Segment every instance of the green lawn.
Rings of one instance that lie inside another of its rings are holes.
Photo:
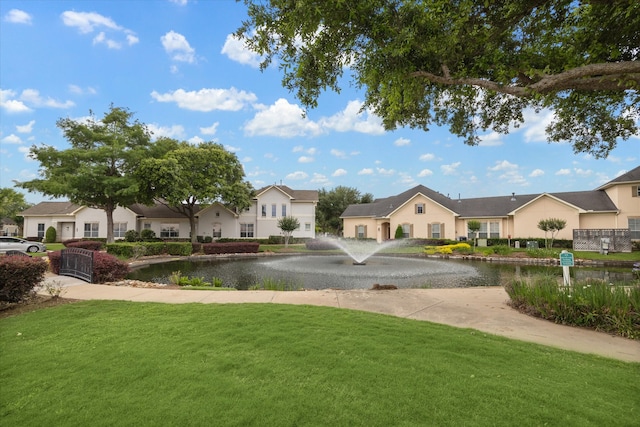
[[[322,307],[246,304],[238,305],[166,304],[86,301],[0,319],[1,358],[0,424],[8,426],[86,426],[201,426],[275,426],[312,425],[324,426],[501,425],[615,426],[636,425],[640,415],[640,363],[628,363],[511,340],[474,331],[370,313]]]

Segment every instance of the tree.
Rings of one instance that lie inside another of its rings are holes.
[[[463,138],[466,144],[477,145],[480,140],[477,132],[489,129],[504,134],[524,121],[523,110],[549,108],[556,114],[546,130],[549,141],[570,141],[575,151],[605,158],[618,141],[638,134],[640,67],[640,2],[633,0],[516,0],[494,1],[440,0],[353,0],[349,1],[243,0],[248,7],[248,18],[236,32],[236,37],[245,39],[248,47],[262,56],[261,69],[276,61],[283,73],[283,86],[293,91],[307,109],[316,107],[321,93],[328,88],[339,93],[345,71],[351,72],[351,84],[366,89],[364,108],[371,109],[382,118],[386,130],[404,126],[426,130],[433,125],[448,125],[452,133]]]
[[[467,222],[467,225],[469,232],[473,234],[473,251],[475,252],[476,241],[477,237],[477,233],[480,229],[481,228],[481,224],[479,221],[475,220],[471,220]]]
[[[320,189],[318,193],[319,198],[316,210],[316,214],[319,231],[333,234],[340,235],[342,231],[342,221],[340,217],[347,207],[352,204],[369,203],[373,202],[373,195],[367,193],[363,195],[355,188],[343,186],[338,186],[331,190]]]
[[[545,248],[553,248],[553,243],[554,237],[560,230],[564,229],[566,225],[566,221],[561,219],[555,218],[551,218],[547,219],[539,220],[537,227],[541,230],[545,232]],[[551,232],[551,244],[549,247],[547,240],[547,232]]]
[[[42,178],[17,184],[22,188],[58,198],[65,197],[77,204],[104,210],[107,217],[107,242],[113,242],[113,212],[119,206],[127,206],[134,203],[149,201],[140,190],[138,183],[132,173],[142,159],[148,156],[151,144],[150,134],[145,125],[136,120],[132,122],[133,113],[123,108],[111,106],[102,120],[96,120],[92,113],[88,120],[73,120],[69,118],[60,119],[56,123],[72,147],[62,151],[50,146],[32,146],[30,156],[40,162],[40,173]]]
[[[252,188],[250,184],[244,181],[244,170],[236,155],[226,150],[219,144],[208,142],[195,146],[183,142],[177,144],[177,148],[169,151],[161,158],[150,158],[142,160],[136,173],[141,185],[149,195],[176,212],[188,218],[190,222],[191,242],[197,242],[196,214],[202,206],[216,201],[240,210],[249,206],[251,202]]]
[[[17,215],[31,206],[31,204],[26,201],[23,194],[11,188],[0,188],[0,225],[2,224],[2,220],[6,218],[13,220],[19,225],[23,223],[23,218]]]
[[[400,239],[404,238],[404,232],[403,228],[401,224],[399,224],[396,228],[394,237],[396,238],[394,239]]]
[[[282,230],[284,237],[285,243],[285,247],[288,247],[289,239],[293,232],[301,226],[298,219],[294,217],[290,216],[286,216],[281,218],[277,222],[277,226]]]

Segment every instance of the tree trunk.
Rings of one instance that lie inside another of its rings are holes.
[[[190,211],[189,220],[190,224],[191,236],[191,243],[197,243],[196,219],[194,214],[193,211]]]
[[[115,209],[115,206],[111,205],[107,205],[104,209],[106,213],[107,219],[107,238],[106,243],[113,243],[114,241],[113,230],[113,213]]]

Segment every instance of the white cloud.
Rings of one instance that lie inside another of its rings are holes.
[[[243,91],[239,91],[233,87],[229,89],[202,89],[198,91],[187,91],[180,89],[163,94],[153,91],[150,96],[159,102],[175,102],[181,108],[189,110],[207,112],[216,110],[231,111],[237,111],[241,109],[248,103],[254,102],[257,98],[255,94]]]
[[[315,184],[318,184],[325,185],[331,182],[329,180],[325,175],[317,173],[314,173],[312,179],[309,181]]]
[[[205,141],[204,139],[198,136],[193,136],[193,137],[188,139],[187,142],[192,145],[198,145]]]
[[[410,139],[402,138],[403,137],[399,138],[394,141],[394,145],[399,147],[404,146],[409,146],[411,143]]]
[[[183,125],[173,125],[169,127],[167,126],[161,126],[157,124],[148,124],[147,126],[149,131],[151,131],[154,139],[161,137],[173,138],[177,139],[181,139],[185,138],[185,131]]]
[[[4,90],[0,89],[0,106],[8,112],[11,113],[17,113],[28,112],[33,111],[28,107],[21,101],[14,99],[16,95],[16,92],[12,90]]]
[[[68,86],[69,91],[74,94],[79,95],[89,94],[93,95],[97,94],[97,90],[92,87],[88,87],[84,89],[78,85],[70,84]]]
[[[304,147],[302,145],[298,145],[298,146],[293,147],[292,152],[299,152],[303,151]]]
[[[312,157],[306,156],[302,156],[298,158],[298,162],[301,163],[310,163],[314,162],[315,159]]]
[[[2,142],[8,144],[22,144],[23,142],[20,137],[14,134],[10,134],[2,139]]]
[[[330,154],[338,158],[342,159],[346,159],[347,157],[346,153],[343,151],[336,149],[331,149],[330,152]]]
[[[347,173],[348,172],[344,169],[340,168],[336,170],[332,173],[333,178],[334,177],[337,177],[346,175]]]
[[[20,133],[31,133],[36,122],[35,120],[31,120],[28,124],[20,126],[21,125],[16,125],[16,131]]]
[[[382,120],[377,116],[368,110],[360,111],[362,107],[363,103],[359,101],[355,100],[348,103],[344,110],[332,116],[319,119],[319,124],[324,128],[341,132],[353,131],[373,135],[379,135],[384,133],[385,131],[382,125]]]
[[[479,137],[480,139],[479,146],[499,146],[503,144],[502,137],[502,135],[496,132],[491,132],[489,133],[484,135],[480,135]]]
[[[373,175],[374,172],[373,169],[369,168],[365,168],[361,170],[356,174],[361,175]]]
[[[253,159],[251,157],[247,156],[245,158],[244,156],[241,160],[242,163],[248,163],[253,161]]]
[[[492,172],[502,172],[498,177],[501,181],[516,185],[525,186],[529,184],[520,173],[518,165],[509,162],[509,161],[504,160],[502,161],[497,161],[493,167],[489,167],[488,170]]]
[[[435,159],[436,158],[434,154],[430,153],[428,153],[421,155],[419,158],[420,161],[431,161]]]
[[[529,175],[529,177],[537,177],[542,176],[544,175],[544,171],[540,169],[534,169]]]
[[[171,0],[169,1],[178,5],[183,6],[187,5],[188,1],[189,0]]]
[[[593,171],[591,170],[586,170],[579,168],[574,168],[574,171],[578,176],[585,177],[589,176],[593,174]]]
[[[433,174],[433,172],[431,170],[427,169],[423,169],[423,170],[419,172],[417,176],[421,178],[423,177],[432,176]]]
[[[456,162],[451,164],[445,165],[441,165],[441,169],[444,175],[452,175],[456,173],[457,173],[457,169],[461,164],[461,162]]]
[[[497,161],[495,166],[487,168],[491,171],[496,171],[513,170],[518,169],[518,165],[514,164],[511,163],[505,160],[501,161]]]
[[[568,175],[572,174],[571,173],[570,169],[568,169],[564,168],[566,169],[561,169],[556,172],[555,175],[563,176]]]
[[[554,113],[549,110],[544,110],[537,114],[534,110],[528,109],[523,111],[524,123],[521,128],[524,129],[524,138],[525,142],[547,142],[547,137],[545,131],[546,127],[550,124],[554,118]]]
[[[5,15],[4,19],[6,22],[22,24],[32,24],[32,18],[30,14],[21,10],[17,9],[12,9]]]
[[[227,145],[224,145],[225,150],[230,151],[228,152],[235,153],[243,150],[239,147],[237,147],[226,144]]]
[[[396,171],[394,169],[376,168],[377,173],[384,176],[390,176],[394,175]]]
[[[206,127],[200,127],[200,132],[204,135],[215,135],[217,131],[218,125],[219,127],[219,122],[216,122],[211,125],[212,126]]]
[[[285,179],[292,180],[302,180],[308,178],[308,174],[302,171],[297,171],[290,174],[286,175]]]
[[[138,38],[134,32],[119,25],[109,17],[106,17],[95,12],[87,12],[65,11],[61,15],[64,25],[71,27],[77,28],[81,34],[88,34],[100,29],[100,31],[93,39],[93,44],[105,44],[112,49],[119,49],[122,43],[108,36],[107,31],[111,34],[115,33],[116,37],[122,37],[124,34],[124,40],[130,46],[139,42]]]
[[[248,65],[254,68],[258,68],[261,61],[261,57],[247,48],[244,38],[240,39],[236,38],[233,34],[228,34],[225,41],[221,53],[228,56],[232,60],[244,65]]]
[[[24,89],[19,97],[20,101],[21,101],[34,107],[39,107],[60,108],[64,109],[73,107],[75,103],[69,100],[62,102],[56,100],[50,97],[44,98],[40,95],[39,91],[34,89]],[[21,110],[24,111],[29,111],[27,110]],[[3,104],[4,107],[4,101]]]
[[[172,30],[161,37],[161,41],[166,53],[170,55],[173,60],[183,62],[191,63],[195,62],[195,51],[183,35]]]
[[[245,134],[250,136],[265,135],[282,137],[286,138],[300,136],[317,135],[321,133],[320,127],[314,122],[303,116],[304,112],[297,104],[290,104],[287,100],[280,98],[272,105],[259,111],[252,119],[247,122],[244,128]]]

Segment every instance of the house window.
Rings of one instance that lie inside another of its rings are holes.
[[[441,238],[441,224],[439,223],[434,223],[432,224],[431,225],[431,238],[437,239]]]
[[[490,222],[489,225],[489,237],[492,238],[499,238],[500,236],[499,226],[499,222]]]
[[[221,228],[221,224],[214,224],[212,235],[213,238],[220,238],[222,237]]]
[[[168,224],[161,224],[161,228],[160,237],[163,238],[175,238],[179,237],[179,225],[177,224],[170,224],[166,223]]]
[[[45,224],[43,223],[38,223],[37,226],[37,235],[38,239],[43,239],[45,236]]]
[[[478,236],[480,238],[486,238],[488,237],[487,228],[487,222],[481,222]]]
[[[425,204],[421,203],[415,205],[415,213],[418,214],[424,214],[425,212]]]
[[[403,238],[409,238],[411,237],[411,233],[412,225],[410,224],[402,224]]]
[[[640,197],[640,186],[632,186],[632,197]]]
[[[97,238],[99,233],[99,223],[85,223],[84,226],[84,237],[87,238]]]
[[[216,211],[215,215],[216,217],[220,217],[220,212],[218,211]]]
[[[262,217],[266,217],[267,215],[267,205],[265,204],[264,203],[261,207],[261,215]]]
[[[631,239],[640,239],[640,218],[629,218],[628,221]]]
[[[305,223],[305,231],[311,231],[311,223]]]
[[[277,205],[276,204],[272,204],[271,207],[271,217],[276,217],[277,211],[276,213],[277,207]]]
[[[250,223],[241,223],[240,226],[240,237],[254,237],[254,224]]]
[[[114,223],[113,228],[113,232],[114,238],[124,238],[127,230],[127,223]]]
[[[146,221],[143,225],[143,229],[151,229],[151,223],[147,222]]]
[[[356,237],[361,239],[367,237],[366,234],[366,226],[364,225],[358,225],[356,228]]]
[[[282,217],[286,217],[287,215],[287,206],[286,204],[282,204],[281,209],[281,211]]]

